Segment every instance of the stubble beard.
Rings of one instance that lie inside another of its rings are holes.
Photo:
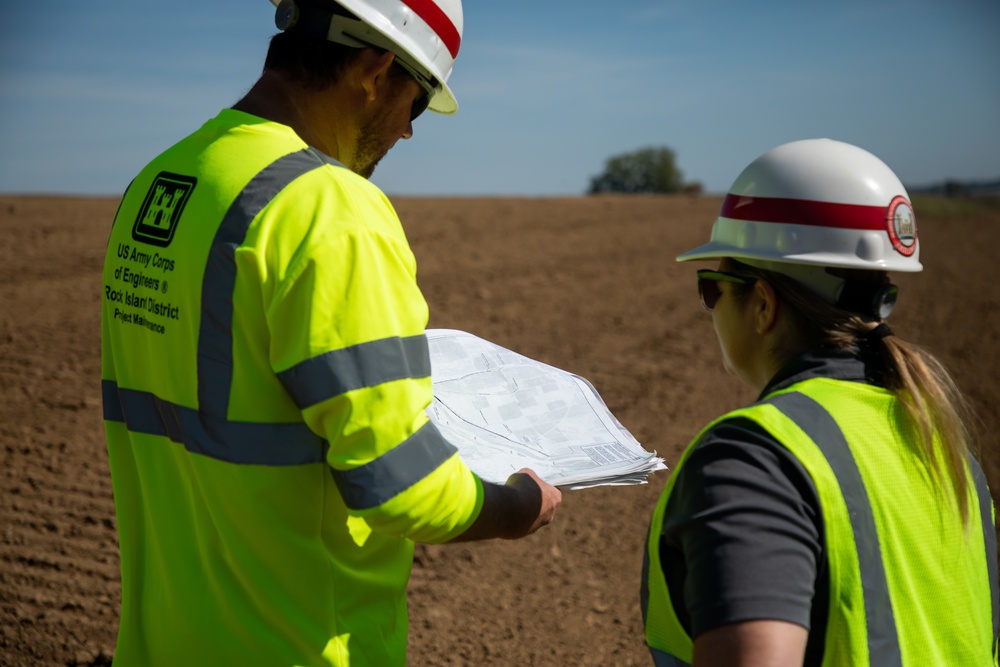
[[[395,142],[386,145],[387,129],[390,120],[387,108],[384,107],[377,112],[362,126],[358,140],[355,153],[357,157],[353,170],[364,178],[369,179],[380,161],[389,151]]]
[[[386,154],[388,150],[381,147],[376,134],[372,133],[369,128],[364,128],[363,133],[357,147],[357,153],[358,157],[353,171],[366,179],[370,179],[377,165]]]

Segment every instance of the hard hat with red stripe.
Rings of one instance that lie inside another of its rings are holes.
[[[746,167],[729,190],[713,227],[710,242],[677,256],[677,261],[728,257],[756,264],[771,263],[911,272],[922,271],[915,216],[906,190],[892,170],[876,156],[854,145],[827,139],[810,139],[783,144],[763,154]]]
[[[300,21],[320,22],[319,32],[331,41],[355,47],[374,46],[391,51],[431,94],[428,109],[443,114],[454,114],[459,107],[448,83],[461,43],[463,27],[463,12],[461,0],[336,0],[335,4],[330,0],[270,0],[276,7],[276,24],[283,30],[292,28]],[[345,16],[328,10],[334,4],[339,5],[355,16]],[[316,26],[311,26],[310,31],[316,34]]]

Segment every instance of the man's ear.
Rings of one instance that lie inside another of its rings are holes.
[[[394,53],[390,51],[381,51],[371,48],[365,48],[359,58],[359,74],[361,85],[364,91],[366,101],[371,102],[376,100],[384,87],[388,85],[390,78],[389,70],[395,57]]]
[[[780,304],[777,294],[773,286],[767,281],[759,278],[754,285],[754,324],[756,332],[762,335],[770,331],[777,323]]]

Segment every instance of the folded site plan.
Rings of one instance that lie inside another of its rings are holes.
[[[509,475],[523,468],[531,468],[545,481],[565,488],[581,488],[603,485],[644,484],[649,473],[666,469],[661,458],[649,452],[617,421],[593,386],[582,377],[529,358],[462,331],[443,329],[427,330],[431,359],[434,400],[426,412],[448,441],[455,445],[466,464],[484,480],[503,484]]]

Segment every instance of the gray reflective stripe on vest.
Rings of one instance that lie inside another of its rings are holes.
[[[210,248],[203,281],[201,318],[197,353],[199,410],[174,404],[146,392],[118,387],[114,381],[102,381],[105,420],[124,422],[130,431],[166,437],[195,453],[232,463],[283,466],[325,462],[328,443],[311,431],[304,422],[284,423],[239,422],[227,419],[232,376],[232,297],[236,282],[235,254],[255,216],[282,190],[297,177],[326,164],[344,166],[311,148],[284,156],[266,167],[245,186],[226,213]],[[348,370],[339,386],[357,388],[382,377],[428,376],[430,365],[425,336],[361,344],[340,354],[320,355],[286,371],[282,379],[295,387],[294,399],[307,402],[328,397],[339,382],[319,380],[321,372]],[[457,450],[429,424],[388,452],[359,468],[347,471],[330,470],[348,506],[357,509],[371,508],[394,497],[436,469]],[[351,365],[375,361],[376,369],[360,371]]]
[[[368,342],[325,353],[304,361],[277,374],[299,407],[303,409],[327,399],[357,389],[372,387],[394,380],[429,377],[431,373],[430,356],[426,336],[421,335],[404,338],[396,337]]]
[[[992,499],[985,475],[981,467],[974,457],[970,456],[969,463],[979,503],[981,523],[983,531],[991,597],[993,632],[993,656],[997,657],[1000,639],[1000,583],[998,583],[997,556],[997,541],[991,509]]]
[[[650,594],[648,581],[650,569],[649,546],[650,537],[652,530],[652,521],[647,529],[643,552],[643,559],[641,571],[640,594],[640,608],[643,627],[646,629]]]
[[[312,149],[306,149],[277,159],[252,178],[238,195],[226,213],[217,231],[209,253],[202,284],[202,305],[198,344],[198,399],[201,412],[224,419],[227,415],[232,375],[232,346],[233,296],[236,280],[235,250],[244,242],[247,231],[255,217],[277,194],[298,177],[326,164],[343,165]]]
[[[676,657],[661,650],[650,647],[649,648],[653,661],[654,667],[690,667],[689,663],[683,661]]]
[[[335,481],[347,507],[358,510],[375,507],[389,500],[412,486],[438,467],[458,450],[445,440],[433,423],[427,422],[424,426],[399,445],[366,464],[349,470],[332,469]]]
[[[842,431],[828,411],[812,398],[796,391],[767,398],[762,402],[771,404],[795,422],[820,449],[834,472],[847,507],[857,548],[864,601],[869,659],[869,664],[881,667],[893,667],[902,665],[901,654],[882,556],[871,504],[859,470]]]
[[[184,446],[188,451],[231,463],[276,466],[289,466],[324,462],[328,444],[308,428],[305,423],[270,423],[240,422],[222,419],[182,406],[165,401],[148,392],[119,388],[115,382],[104,380],[102,384],[105,420],[125,423],[129,431],[164,437]]]
[[[210,248],[203,279],[197,361],[199,410],[161,400],[151,393],[118,387],[115,382],[102,381],[105,420],[124,422],[130,431],[167,437],[183,446],[189,451],[232,463],[280,466],[323,462],[328,444],[308,428],[304,422],[288,423],[237,422],[227,419],[232,372],[232,297],[236,280],[235,250],[244,241],[247,230],[255,217],[281,190],[298,177],[320,166],[339,163],[310,148],[280,158],[266,167],[248,182],[226,213]]]

